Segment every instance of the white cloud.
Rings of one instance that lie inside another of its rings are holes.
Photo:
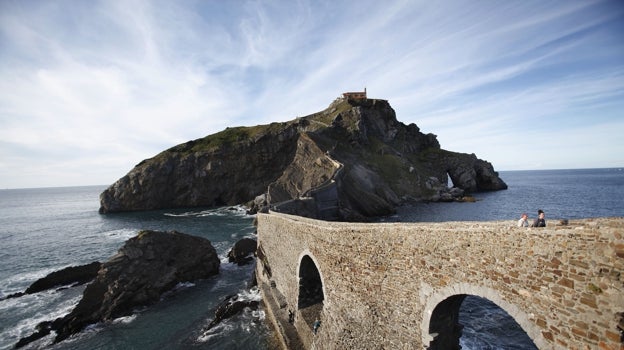
[[[538,166],[512,161],[524,150],[539,152],[547,165],[557,163],[561,167],[608,166],[623,161],[617,152],[600,146],[600,157],[587,155],[574,139],[564,135],[584,136],[586,145],[606,145],[604,139],[618,145],[615,135],[622,130],[624,58],[624,44],[615,33],[624,10],[607,2],[571,2],[551,4],[538,1],[499,4],[416,1],[365,2],[355,6],[347,1],[227,2],[109,1],[86,4],[58,0],[41,2],[0,2],[0,187],[13,187],[109,183],[125,174],[136,163],[178,143],[210,134],[229,126],[258,124],[286,120],[323,109],[342,92],[367,87],[370,96],[388,99],[404,123],[416,122],[424,132],[438,133],[443,149],[473,153],[492,162],[497,168],[514,169]],[[577,149],[577,157],[569,157],[564,149]],[[545,129],[532,127],[543,120]]]

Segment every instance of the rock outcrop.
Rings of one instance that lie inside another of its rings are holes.
[[[203,279],[219,273],[220,262],[215,249],[207,239],[176,232],[141,231],[138,235],[128,240],[118,253],[102,265],[94,281],[87,286],[79,303],[68,315],[53,321],[44,322],[37,326],[37,333],[20,341],[19,347],[54,330],[57,334],[55,342],[60,341],[81,330],[87,325],[113,319],[131,314],[135,308],[152,304],[158,301],[164,293],[175,287],[178,283]]]
[[[254,259],[249,255],[253,255],[255,253],[257,246],[257,240],[249,238],[242,238],[234,244],[231,250],[227,254],[229,262],[235,263],[239,265],[244,265],[252,261]]]
[[[73,311],[64,318],[63,326],[57,331],[57,341],[81,330],[88,324],[109,320],[128,315],[137,307],[153,304],[158,301],[163,293],[170,290],[181,282],[192,281],[218,274],[220,261],[214,248],[209,240],[177,232],[141,231],[136,237],[129,239],[116,255],[102,265],[97,277],[85,290],[82,299]]]
[[[142,162],[101,194],[101,213],[181,207],[230,205],[246,203],[257,209],[270,207],[275,210],[329,220],[361,221],[373,217],[392,213],[398,204],[409,200],[432,201],[452,199],[459,193],[507,189],[506,185],[488,162],[478,159],[475,155],[451,152],[441,149],[435,134],[422,134],[415,124],[406,125],[397,121],[395,113],[387,101],[375,99],[354,100],[341,98],[333,102],[326,110],[288,122],[250,127],[229,128],[219,133],[176,146]],[[449,176],[457,190],[451,191],[447,185]]]
[[[39,292],[56,287],[71,285],[80,285],[91,281],[96,277],[101,265],[100,262],[93,262],[89,264],[76,266],[71,266],[51,273],[35,281],[23,292],[12,294],[7,296],[6,299],[18,297],[28,294],[38,293]]]
[[[238,314],[246,308],[249,308],[256,311],[259,305],[259,301],[255,300],[244,300],[240,299],[238,295],[230,295],[225,298],[217,307],[215,313],[215,317],[208,325],[204,330],[204,332],[210,330],[224,320]]]

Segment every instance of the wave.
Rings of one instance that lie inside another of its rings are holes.
[[[244,290],[238,293],[238,300],[249,301],[261,301],[262,299],[260,291],[258,287],[256,286],[255,286],[250,289],[246,290]]]
[[[253,270],[255,267],[255,257],[251,256],[254,260],[253,260],[248,263],[244,265],[240,266],[236,263],[229,262],[229,258],[226,257],[228,256],[223,256],[219,255],[220,261],[220,271],[240,271]]]
[[[247,208],[240,205],[235,206],[221,207],[212,209],[193,211],[189,211],[180,213],[176,213],[170,212],[164,213],[165,216],[172,217],[205,217],[222,216],[226,216],[231,215],[241,217],[252,217],[254,216],[247,213]]]
[[[59,265],[33,271],[12,275],[0,281],[0,299],[3,299],[12,294],[25,291],[32,283],[42,278],[55,271],[71,266],[72,265]]]
[[[23,337],[28,336],[34,332],[37,325],[42,322],[47,321],[52,321],[60,317],[67,315],[77,304],[82,296],[82,292],[85,286],[80,286],[66,289],[59,293],[55,290],[51,290],[23,296],[18,298],[4,300],[0,305],[0,317],[4,323],[5,319],[13,318],[17,319],[13,326],[0,330],[0,348],[10,347]],[[37,344],[46,345],[54,339],[48,336],[37,342]]]
[[[253,312],[252,310],[252,315],[256,318],[261,321],[264,321],[266,317],[266,314],[264,310],[254,310]]]
[[[160,300],[163,300],[167,298],[171,295],[181,290],[191,288],[196,286],[196,284],[192,282],[180,282],[177,284],[170,290],[162,294]]]
[[[241,228],[236,232],[234,232],[230,234],[230,238],[235,239],[249,238],[253,239],[257,239],[257,236],[255,228],[251,231],[250,232],[251,224],[250,227],[245,227]]]
[[[507,312],[489,300],[474,296],[467,296],[461,306],[459,313],[459,321],[464,326],[460,340],[460,344],[463,349],[490,349],[494,350],[511,349],[538,349],[525,332]]]
[[[198,336],[197,341],[201,343],[204,343],[209,341],[213,338],[229,333],[233,333],[235,331],[237,324],[228,320],[224,320],[212,328],[206,331],[204,331]],[[212,320],[207,321],[206,325]]]
[[[231,342],[233,338],[240,338],[241,331],[248,334],[256,332],[258,327],[263,327],[266,316],[265,311],[260,308],[254,310],[247,307],[240,313],[232,317],[222,321],[209,330],[204,330],[197,336],[196,341],[200,343],[207,343],[212,341],[216,344],[218,343],[220,347],[223,346],[223,342]],[[260,301],[261,299],[259,288],[255,287],[249,290],[241,290],[238,294],[238,301]],[[212,321],[212,317],[205,320],[204,329]],[[231,345],[236,345],[232,343]]]
[[[132,322],[137,318],[137,314],[133,314],[131,315],[117,318],[112,321],[113,324],[128,324]]]
[[[229,257],[228,259],[227,254],[223,253],[224,254],[219,254],[218,256],[221,265],[229,264]]]
[[[180,282],[172,289],[174,290],[178,290],[193,287],[195,286],[195,283],[191,282]]]
[[[137,235],[138,231],[139,230],[123,228],[125,229],[119,229],[108,231],[103,232],[103,235],[108,238],[118,239],[124,241],[125,241]]]

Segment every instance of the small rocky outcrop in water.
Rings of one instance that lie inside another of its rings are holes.
[[[257,242],[255,239],[247,238],[243,238],[236,242],[232,248],[228,253],[228,258],[229,262],[235,263],[239,265],[244,265],[252,261],[254,259],[248,255],[252,255],[255,253],[257,246]]]
[[[243,310],[248,307],[255,311],[258,307],[260,302],[253,300],[240,300],[238,295],[231,295],[226,297],[224,301],[219,304],[215,312],[215,317],[203,331],[207,331],[211,329],[225,319],[229,318],[239,313]]]
[[[128,240],[118,253],[102,265],[95,280],[87,286],[80,301],[70,314],[51,322],[44,322],[37,326],[37,333],[22,339],[16,346],[22,346],[47,334],[53,329],[57,334],[55,343],[81,331],[86,325],[130,315],[135,308],[152,304],[158,301],[163,293],[169,291],[179,283],[206,278],[219,273],[220,261],[212,244],[206,239],[177,232],[141,231],[138,235]]]
[[[365,221],[369,218],[393,213],[397,205],[409,201],[446,201],[454,199],[453,194],[462,191],[449,191],[448,184],[449,177],[457,189],[467,192],[499,190],[508,188],[490,163],[470,154],[452,152],[441,149],[435,134],[422,134],[416,124],[405,125],[397,120],[395,112],[386,100],[372,99],[341,99],[333,102],[326,110],[288,122],[250,127],[229,128],[219,133],[178,145],[142,162],[103,192],[100,197],[100,213],[200,206],[219,206],[249,203],[254,210],[264,210],[268,207],[283,212],[328,220]]]
[[[31,284],[25,291],[9,295],[6,298],[8,299],[23,296],[23,295],[36,293],[59,286],[78,285],[86,283],[92,280],[96,277],[101,265],[100,262],[93,262],[87,265],[73,266],[69,267],[53,272]]]

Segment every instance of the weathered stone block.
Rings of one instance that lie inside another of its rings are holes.
[[[620,340],[620,336],[618,333],[608,330],[606,330],[605,333],[605,337],[610,340],[615,342],[619,342]]]
[[[580,298],[580,303],[581,303],[593,308],[597,308],[596,299],[593,295],[584,295],[584,296]]]
[[[558,284],[568,288],[574,288],[574,281],[567,278],[563,278],[556,283]]]
[[[587,336],[587,332],[586,330],[575,327],[573,327],[571,331],[572,331],[572,333],[576,335],[581,337],[585,337]]]

